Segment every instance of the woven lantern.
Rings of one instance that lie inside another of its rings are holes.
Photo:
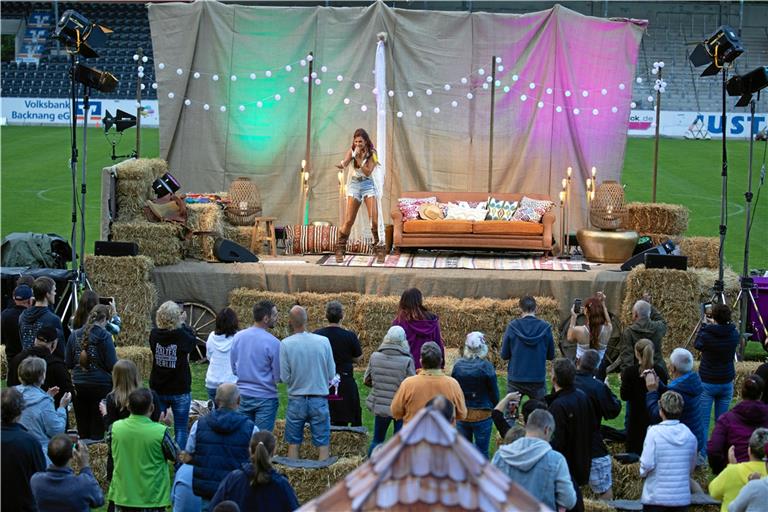
[[[596,191],[590,207],[590,221],[593,226],[605,230],[612,231],[621,228],[624,223],[627,213],[624,203],[624,191],[622,185],[618,182],[609,180],[600,184]]]
[[[231,183],[229,191],[230,202],[226,209],[225,213],[227,218],[231,224],[244,226],[253,224],[256,217],[261,216],[262,210],[260,195],[258,188],[254,182],[249,178],[245,177],[239,177]]]

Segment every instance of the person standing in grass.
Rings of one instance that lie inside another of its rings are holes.
[[[735,354],[740,342],[740,336],[737,328],[731,321],[731,310],[726,304],[715,304],[712,310],[711,318],[705,317],[693,346],[701,352],[701,361],[698,372],[702,382],[703,390],[700,401],[700,408],[703,438],[703,443],[700,449],[701,457],[706,457],[708,435],[711,415],[714,403],[714,421],[716,422],[721,415],[728,411],[734,391],[735,368],[734,364]]]
[[[441,352],[441,358],[440,368],[444,368],[445,360],[445,351],[438,317],[424,306],[422,292],[416,288],[411,288],[404,291],[401,296],[396,317],[393,322],[392,326],[399,326],[404,329],[417,372],[421,367],[421,346],[429,341],[437,344]]]
[[[404,329],[399,326],[392,326],[388,331],[378,349],[371,355],[368,366],[364,375],[364,384],[372,388],[366,400],[366,406],[374,415],[374,430],[371,443],[368,452],[369,457],[376,447],[385,441],[390,422],[394,422],[393,434],[397,433],[402,427],[402,420],[395,420],[390,409],[391,402],[401,383],[408,377],[415,375],[414,362],[412,358]]]
[[[39,329],[44,325],[51,326],[57,330],[58,336],[58,343],[55,354],[61,358],[65,359],[65,341],[63,327],[60,319],[51,309],[56,299],[56,283],[51,277],[42,276],[35,279],[32,288],[34,299],[34,304],[22,312],[19,318],[19,334],[22,350],[31,347],[34,343]]]
[[[176,442],[179,446],[186,446],[189,412],[191,401],[191,373],[189,365],[189,355],[195,348],[197,340],[193,330],[185,324],[186,314],[176,302],[168,301],[161,305],[156,314],[156,327],[151,330],[149,340],[150,346],[153,356],[153,364],[150,376],[150,388],[157,392],[163,409],[172,408],[174,420],[174,434]]]
[[[342,426],[362,426],[362,418],[358,388],[354,377],[353,366],[362,356],[362,349],[357,335],[353,332],[342,327],[341,323],[344,317],[343,305],[337,301],[330,301],[326,306],[326,318],[329,324],[325,327],[314,332],[329,339],[337,372],[340,377],[338,392],[341,396],[342,400],[329,401],[331,420],[331,425]]]
[[[205,384],[209,400],[215,401],[216,391],[221,384],[237,382],[237,378],[232,371],[232,366],[230,360],[230,355],[235,335],[239,329],[239,322],[236,312],[229,307],[225,307],[217,314],[215,322],[215,330],[209,334],[206,344],[206,354],[209,364],[206,374]]]
[[[230,354],[230,362],[233,374],[237,377],[237,385],[241,394],[240,411],[252,420],[260,430],[273,431],[279,404],[277,385],[280,380],[280,341],[270,331],[277,324],[278,310],[273,302],[265,300],[257,303],[253,306],[253,325],[235,334]]]
[[[488,348],[483,333],[477,332],[471,332],[466,337],[463,355],[454,365],[451,376],[457,380],[462,389],[467,410],[467,418],[457,423],[457,430],[468,440],[474,443],[481,453],[488,459],[493,422],[491,415],[492,411],[499,400],[499,393],[495,368],[487,359]]]

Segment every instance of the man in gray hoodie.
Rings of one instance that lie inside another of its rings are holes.
[[[525,437],[499,448],[492,460],[492,464],[506,474],[511,479],[552,510],[560,508],[569,509],[575,506],[577,499],[566,461],[563,455],[552,449],[549,442],[554,432],[555,421],[551,413],[541,408],[532,412],[525,427]]]

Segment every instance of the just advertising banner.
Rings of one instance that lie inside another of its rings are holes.
[[[722,129],[721,114],[716,112],[699,113],[688,111],[661,111],[660,133],[662,136],[695,138],[717,138],[722,136]],[[631,110],[628,134],[632,136],[655,136],[655,110]],[[751,115],[747,112],[728,113],[726,124],[726,136],[730,138],[748,138],[750,133],[750,125]],[[768,126],[768,113],[756,113],[754,120],[756,133]]]
[[[2,98],[0,102],[0,115],[8,125],[68,125],[70,121],[70,99],[34,98]],[[118,109],[135,115],[136,109],[136,100],[114,100],[90,99],[90,104],[88,124],[97,127],[101,127],[101,120],[108,110],[114,115]],[[158,127],[159,123],[157,100],[142,101],[144,112],[141,122],[143,126]],[[77,118],[79,123],[84,120],[83,100],[77,100]]]

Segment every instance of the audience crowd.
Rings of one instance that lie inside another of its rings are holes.
[[[1,318],[9,371],[7,385],[2,391],[2,510],[83,510],[108,504],[109,511],[155,511],[294,510],[300,505],[293,487],[273,465],[277,444],[274,432],[280,404],[277,385],[283,382],[287,394],[284,437],[288,459],[298,459],[307,424],[320,462],[332,456],[331,429],[363,426],[360,393],[353,369],[364,354],[357,334],[343,327],[344,307],[335,300],[326,305],[326,327],[309,333],[307,311],[298,304],[285,313],[269,300],[254,304],[251,325],[242,329],[236,312],[226,307],[219,312],[204,351],[209,363],[205,380],[210,409],[190,423],[192,378],[189,358],[199,343],[180,305],[171,301],[159,305],[148,341],[153,361],[147,389],[134,362],[117,359],[113,336],[119,336],[121,324],[114,303],[104,304],[95,292],[85,292],[70,323],[65,326],[54,311],[55,285],[47,276],[34,279],[21,277]],[[716,305],[700,324],[691,348],[700,354],[698,366],[692,352],[683,346],[674,349],[666,362],[661,349],[668,324],[647,295],[633,305],[631,323],[622,330],[601,292],[573,306],[564,334],[574,348],[556,359],[552,325],[538,317],[536,300],[529,296],[519,299],[521,316],[510,320],[501,340],[500,358],[507,362],[507,392],[501,397],[495,368],[489,359],[489,343],[483,332],[468,332],[458,360],[448,362],[438,316],[424,306],[422,293],[416,287],[403,292],[392,325],[369,360],[361,381],[369,389],[365,405],[375,419],[368,456],[382,449],[391,423],[396,433],[424,407],[437,408],[480,453],[507,476],[552,510],[584,510],[582,491],[588,487],[599,500],[613,499],[612,465],[637,461],[644,484],[640,501],[644,511],[685,510],[703,493],[692,477],[695,468],[708,465],[714,475],[706,491],[730,512],[764,510],[768,499],[768,394],[765,378],[768,362],[735,389],[734,357],[740,342],[728,305]],[[88,443],[106,442],[108,491],[104,495],[89,466]],[[280,314],[287,314],[290,335],[281,341],[272,332]],[[602,425],[623,413],[623,430]],[[73,405],[77,429],[68,431],[68,412]],[[623,450],[608,450],[605,437],[623,444]],[[618,398],[608,385],[609,378],[620,383]],[[491,458],[494,426],[500,437]],[[735,393],[741,399],[730,407]]]

